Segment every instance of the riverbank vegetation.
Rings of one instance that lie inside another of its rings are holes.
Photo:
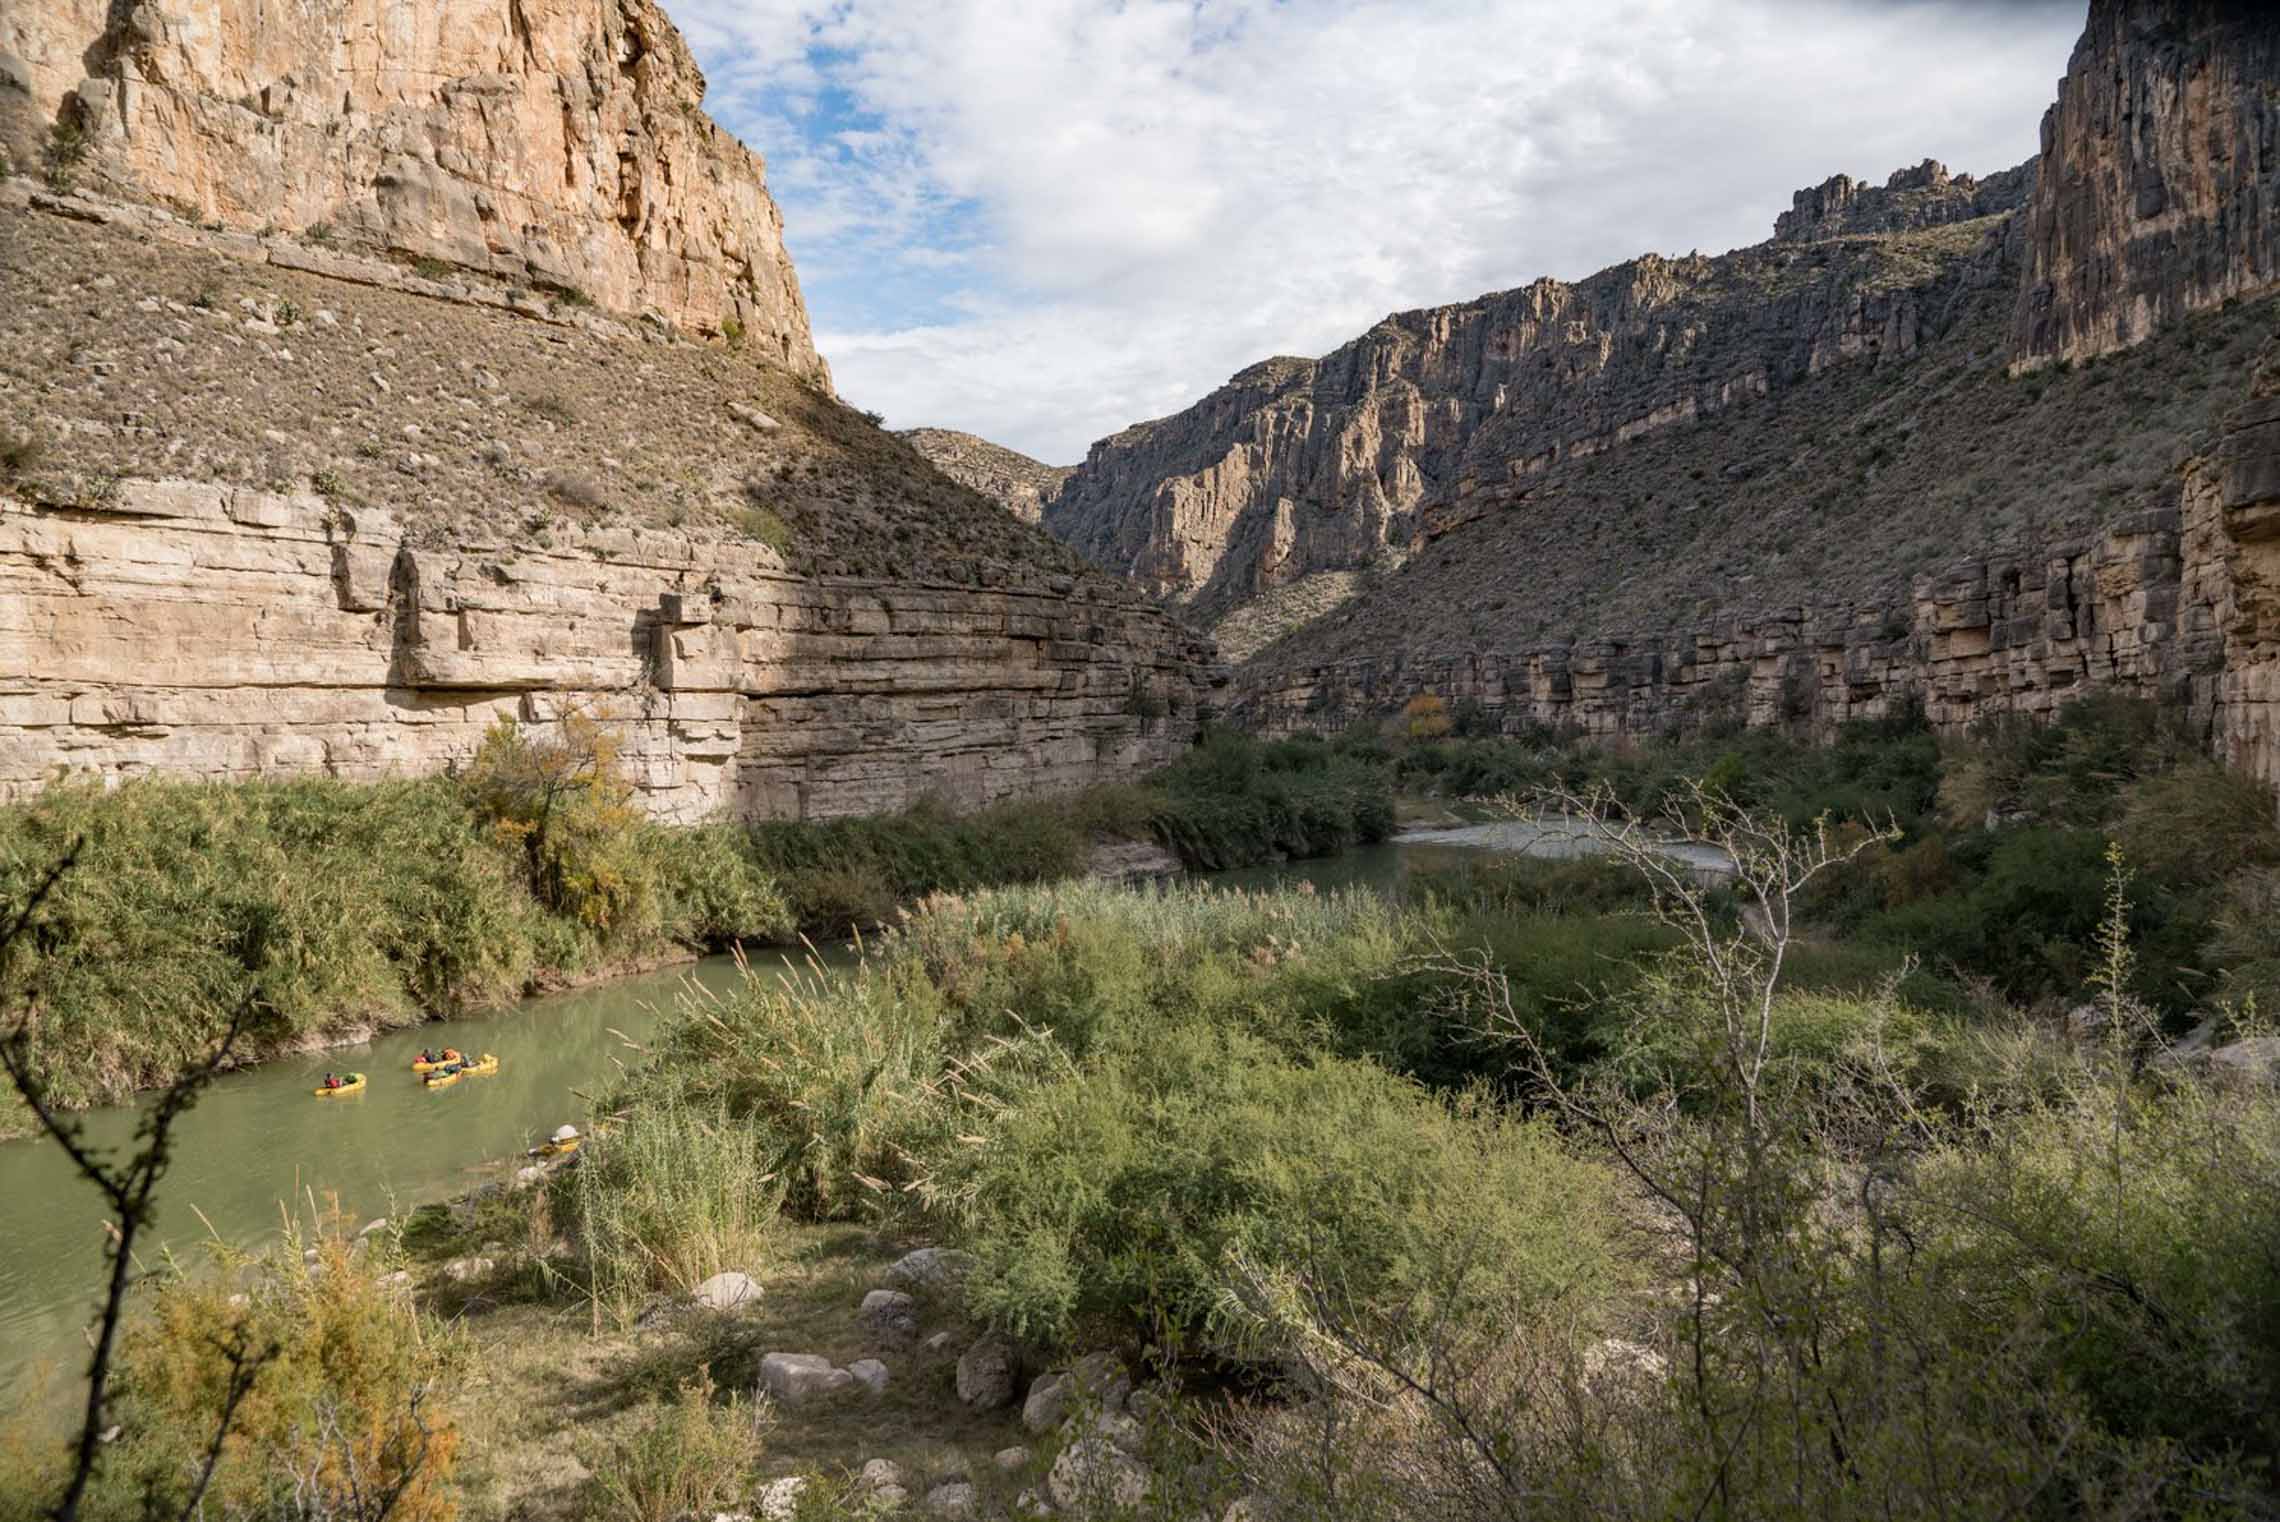
[[[1357,736],[1199,753],[1183,786],[1284,841],[1323,794],[1375,800],[1396,784],[1592,811],[1607,859],[1489,859],[1412,873],[1388,893],[1031,881],[934,893],[875,933],[852,971],[695,993],[605,1093],[576,1165],[415,1219],[400,1241],[421,1313],[446,1312],[518,1374],[516,1409],[487,1410],[482,1380],[438,1363],[434,1388],[466,1437],[454,1497],[474,1515],[645,1516],[689,1504],[753,1510],[764,1479],[804,1474],[801,1517],[864,1516],[878,1494],[856,1471],[883,1455],[1007,1515],[1071,1455],[1148,1493],[1062,1515],[1186,1518],[1248,1496],[1252,1518],[1388,1522],[1606,1516],[2256,1518],[2280,1497],[2280,1040],[2266,1029],[2264,926],[2250,914],[2280,861],[2266,797],[2213,769],[2143,709],[2091,703],[2051,726],[1943,743],[1908,722],[1849,730],[1826,751],[1748,734],[1617,756],[1543,737]],[[1146,1383],[1150,1400],[1025,1431],[1001,1404],[964,1402],[959,1349],[988,1344],[1025,1377],[1112,1351]],[[857,1309],[906,1246],[962,1251],[962,1278],[928,1285],[911,1310],[948,1341],[866,1328]],[[884,1359],[889,1385],[751,1410],[762,1354],[813,1350],[835,1362]],[[532,1433],[633,1478],[612,1489],[521,1454]],[[729,1270],[754,1276],[759,1304],[717,1313],[689,1309],[699,1285]],[[1673,833],[1717,843],[1734,870],[1705,876],[1662,852]],[[879,872],[978,874],[969,862],[911,866],[874,841]],[[547,1367],[582,1371],[559,1397],[537,1397]]]
[[[240,1048],[246,1060],[496,1004],[532,991],[708,950],[868,930],[926,894],[1077,875],[1100,840],[1162,841],[1196,864],[1242,864],[1380,838],[1391,829],[1390,779],[1328,756],[1284,757],[1273,747],[1222,734],[1147,782],[959,814],[929,801],[884,818],[680,827],[656,824],[639,813],[607,725],[576,716],[543,736],[502,723],[459,775],[369,784],[320,779],[224,785],[142,780],[111,790],[60,784],[32,804],[0,809],[0,901],[16,902],[76,843],[78,862],[44,908],[34,937],[0,973],[0,988],[30,1001],[34,1057],[52,1100],[70,1109],[122,1098],[198,1058],[217,1034],[219,1012],[251,997],[256,1017]],[[0,1102],[0,1138],[23,1129],[21,1113]]]

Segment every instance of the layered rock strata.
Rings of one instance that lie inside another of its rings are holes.
[[[124,480],[100,501],[59,509],[0,494],[0,798],[23,799],[64,775],[112,781],[147,773],[225,781],[317,773],[363,779],[437,771],[467,758],[500,717],[544,725],[575,708],[609,721],[622,736],[624,762],[650,812],[665,819],[818,817],[890,810],[929,795],[962,805],[1082,784],[1159,765],[1188,744],[1209,691],[1209,650],[1153,610],[1072,577],[1009,569],[990,584],[791,576],[770,551],[618,529],[583,530],[546,547],[495,537],[437,546],[408,540],[385,512],[343,509],[319,498],[190,481]]]
[[[289,233],[518,285],[552,287],[622,313],[654,313],[688,330],[738,333],[795,373],[826,381],[761,161],[703,113],[704,82],[685,43],[653,0],[466,0],[427,6],[332,0],[284,8],[231,0],[193,0],[184,6],[45,0],[0,10],[0,147],[14,162],[110,195],[150,198],[229,231]]]
[[[1245,687],[1232,712],[1245,724],[1268,731],[1334,730],[1427,693],[1480,707],[1488,724],[1510,733],[1542,725],[1613,741],[1726,723],[1807,724],[1825,733],[1846,720],[1886,717],[1917,703],[1935,728],[1953,732],[1996,714],[2041,717],[2095,687],[2184,705],[2208,724],[2225,696],[2226,642],[2221,611],[2204,595],[2188,601],[2184,570],[2185,517],[2174,509],[2132,515],[2091,538],[2023,546],[2015,553],[1960,561],[1918,579],[1904,602],[1772,609],[1721,617],[1696,632],[1533,643],[1507,651],[1349,662],[1295,672],[1263,672]]]

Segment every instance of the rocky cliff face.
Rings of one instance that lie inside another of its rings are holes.
[[[1024,523],[1038,523],[1045,503],[1055,495],[1075,468],[1050,466],[972,434],[947,429],[921,428],[903,431],[898,435],[951,479],[999,503]]]
[[[2026,267],[2011,335],[2014,361],[2023,366],[2091,357],[2129,346],[2185,314],[2280,283],[2280,21],[2265,0],[2092,0],[2088,23],[2042,126],[2042,170],[2025,215]]]
[[[1250,368],[1189,410],[1100,440],[1046,511],[1046,526],[1081,552],[1208,616],[1309,574],[1393,563],[1452,529],[1539,492],[1546,472],[1675,426],[1690,426],[1838,365],[1903,360],[1948,327],[1960,303],[1999,274],[1997,223],[1956,219],[1976,206],[1982,190],[1927,165],[1925,187],[1845,196],[1791,213],[1816,225],[1854,217],[1913,219],[1913,233],[1804,243],[1776,241],[1716,258],[1641,258],[1574,284],[1549,280],[1451,307],[1401,313],[1321,360],[1278,358]],[[2016,191],[2016,173],[1990,194],[1993,205]]]
[[[1978,180],[1969,175],[1951,175],[1943,164],[1929,158],[1914,168],[1895,171],[1881,189],[1842,174],[1793,195],[1792,209],[1776,218],[1775,239],[1782,242],[1811,243],[1842,237],[1904,232],[2011,212],[2021,205],[2034,184],[2035,166],[2031,163]]]
[[[703,114],[704,82],[685,44],[653,0],[461,0],[430,6],[331,0],[282,7],[251,0],[191,0],[181,5],[44,0],[0,9],[0,145],[19,167],[46,162],[58,177],[107,194],[148,198],[225,229],[306,234],[340,247],[439,263],[505,283],[565,289],[619,313],[654,313],[693,331],[737,333],[793,372],[827,383],[759,159]]]
[[[1210,648],[1116,580],[942,473],[829,395],[756,162],[705,120],[686,50],[646,0],[476,0],[464,6],[207,4],[184,13],[58,5],[0,8],[0,107],[49,148],[46,181],[0,176],[0,801],[67,778],[389,776],[444,768],[468,757],[500,717],[542,726],[575,709],[614,724],[639,795],[660,818],[812,817],[887,810],[930,795],[961,805],[1133,775],[1191,744],[1218,677]]]

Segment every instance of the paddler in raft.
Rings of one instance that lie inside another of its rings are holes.
[[[323,1087],[329,1090],[335,1090],[342,1087],[342,1080],[335,1074],[327,1072],[324,1078]]]

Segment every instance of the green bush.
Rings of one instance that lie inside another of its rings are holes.
[[[1134,1332],[1231,1357],[1248,1351],[1245,1326],[1228,1318],[1221,1290],[1241,1262],[1261,1271],[1327,1268],[1357,1301],[1380,1304],[1427,1290],[1414,1271],[1429,1246],[1459,1236],[1479,1246],[1474,1272],[1456,1291],[1469,1299],[1567,1301],[1600,1295],[1623,1277],[1612,1244],[1612,1185],[1599,1170],[1568,1155],[1549,1131],[1446,1104],[1372,1064],[1324,1057],[1302,1064],[1244,1033],[1198,1021],[1129,1032],[1087,1069],[1042,1083],[990,1117],[979,1143],[944,1158],[934,1186],[956,1198],[955,1218],[981,1265],[968,1290],[972,1308],[1000,1327],[1050,1344]]]
[[[2266,1470],[2280,1455],[2280,1256],[2280,1104],[2268,1093],[2230,1093],[2195,1084],[2149,1089],[2107,1084],[2074,1093],[1942,1149],[1921,1180],[1924,1247],[1963,1294],[1952,1309],[1956,1322],[2043,1327],[2047,1381],[2081,1393],[2098,1423],[2113,1431],[2173,1443],[2203,1457],[2235,1454]]]
[[[3,974],[35,1007],[34,1062],[61,1102],[75,1106],[124,1095],[204,1053],[241,997],[255,1001],[254,1055],[348,1017],[403,1021],[519,993],[532,966],[543,917],[517,880],[513,861],[480,837],[463,795],[442,780],[360,786],[320,780],[238,786],[140,782],[113,791],[52,787],[37,803],[0,812],[0,898],[18,902],[75,841],[82,842],[77,862],[43,910],[33,942]]]
[[[1318,741],[1296,740],[1265,744],[1226,732],[1213,732],[1186,755],[1150,779],[1167,797],[1155,825],[1159,837],[1191,867],[1214,870],[1287,858],[1309,858],[1389,837],[1395,822],[1390,780],[1381,770],[1349,758]]]

